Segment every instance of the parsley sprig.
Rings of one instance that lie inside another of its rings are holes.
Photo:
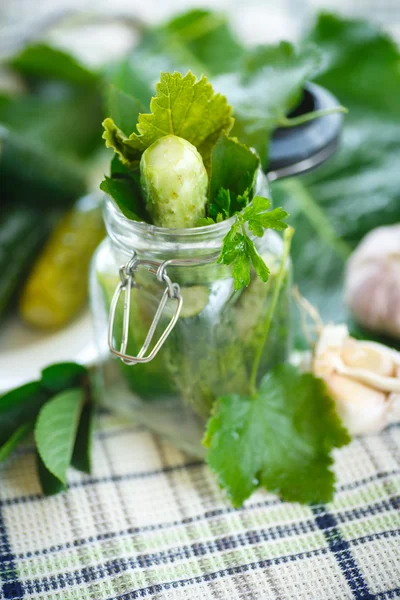
[[[248,234],[247,229],[257,237],[262,237],[268,228],[281,231],[289,227],[284,220],[289,214],[281,208],[270,209],[271,203],[266,197],[256,196],[251,204],[242,212],[237,214],[235,221],[230,230],[224,239],[218,262],[228,265],[233,265],[233,272],[234,284],[236,291],[250,284],[251,265],[263,283],[268,281],[270,271],[256,248],[254,243]]]

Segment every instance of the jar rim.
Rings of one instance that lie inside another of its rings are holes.
[[[156,253],[167,253],[185,252],[189,254],[192,251],[206,253],[220,251],[223,239],[230,230],[236,219],[236,215],[217,223],[198,227],[180,228],[169,228],[161,227],[142,221],[134,221],[123,214],[110,196],[106,195],[106,199],[104,203],[104,219],[109,237],[118,247],[126,253],[131,253],[133,249],[140,254],[145,252]],[[260,167],[257,174],[255,189],[255,194],[267,195],[269,190],[267,178]]]
[[[136,221],[125,216],[120,210],[112,198],[106,194],[106,206],[107,210],[112,212],[112,217],[120,224],[131,228],[134,233],[141,234],[146,234],[150,233],[154,235],[166,236],[170,236],[175,239],[178,237],[190,237],[207,233],[212,233],[216,235],[223,233],[227,233],[235,221],[236,215],[231,216],[231,217],[220,222],[207,225],[187,228],[172,228],[160,227],[144,221]]]

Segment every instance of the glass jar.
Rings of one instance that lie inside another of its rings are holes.
[[[238,291],[233,290],[232,267],[216,263],[224,237],[230,229],[234,218],[209,226],[186,229],[167,229],[126,219],[107,197],[104,213],[108,236],[98,249],[93,260],[91,276],[91,300],[96,338],[100,356],[96,380],[99,399],[104,406],[132,418],[168,438],[180,448],[194,455],[202,456],[203,449],[201,444],[205,423],[215,398],[223,394],[248,392],[250,372],[257,350],[262,342],[265,317],[275,285],[282,252],[282,239],[275,231],[266,231],[262,238],[255,238],[254,242],[272,273],[266,285],[252,273],[250,285]],[[268,337],[263,347],[258,376],[262,377],[272,366],[287,359],[290,347],[289,324],[289,265]],[[159,338],[170,332],[152,361],[134,363],[134,356],[143,361]],[[266,178],[260,171],[257,184],[257,193],[269,196]],[[160,317],[151,342],[144,344],[156,313]],[[125,356],[125,362],[110,353],[110,347]]]

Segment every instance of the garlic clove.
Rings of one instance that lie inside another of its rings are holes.
[[[346,303],[359,323],[370,330],[387,334],[392,337],[400,338],[400,223],[389,226],[379,227],[366,235],[351,256],[347,263],[345,281],[345,297]]]
[[[314,357],[313,366],[313,370],[315,374],[319,377],[324,377],[331,374],[335,371],[335,366],[337,355],[336,351],[330,350],[326,350],[325,352]]]
[[[387,353],[380,351],[380,349],[366,346],[361,342],[359,342],[352,338],[348,338],[344,343],[341,350],[340,355],[344,364],[349,367],[360,368],[364,369],[385,377],[393,377],[395,374],[395,364],[391,356]]]
[[[338,356],[335,367],[335,371],[340,374],[350,377],[357,381],[364,383],[378,390],[389,393],[392,392],[400,393],[400,380],[396,377],[385,377],[377,374],[366,369],[348,367],[343,364]]]
[[[319,334],[319,336],[314,353],[316,356],[321,355],[328,350],[335,351],[340,349],[349,337],[349,332],[346,325],[338,325],[328,324],[323,327]]]
[[[337,411],[342,420],[344,425],[351,435],[360,435],[372,433],[380,431],[387,424],[388,414],[388,396],[384,392],[378,391],[346,376],[334,373],[329,376],[324,378],[327,386],[336,404]]]
[[[345,325],[329,325],[322,328],[313,353],[312,370],[314,374],[324,380],[336,403],[338,412],[351,435],[360,435],[380,431],[388,424],[392,407],[400,404],[400,353],[377,342],[360,341],[350,337]]]

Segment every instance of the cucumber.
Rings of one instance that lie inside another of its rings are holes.
[[[90,260],[96,248],[104,237],[105,233],[99,201],[100,196],[96,194],[82,198],[73,209],[64,215],[52,233],[36,263],[22,293],[20,301],[20,311],[23,318],[30,325],[44,329],[56,329],[63,326],[74,317],[84,304],[88,295],[88,273]]]
[[[32,263],[39,249],[48,237],[54,218],[54,214],[45,214],[33,207],[24,206],[6,207],[0,222],[0,318],[4,314]]]

